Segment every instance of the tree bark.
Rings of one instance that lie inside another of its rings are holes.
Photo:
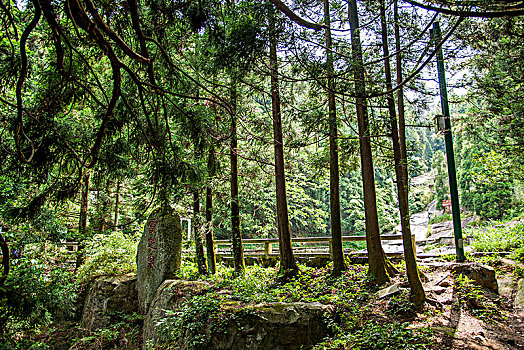
[[[376,202],[376,195],[374,179],[374,174],[367,109],[365,85],[365,78],[361,43],[357,4],[357,0],[349,0],[350,10],[349,17],[351,34],[352,50],[356,99],[356,108],[361,158],[361,165],[363,184],[364,203],[366,222],[366,238],[368,254],[369,274],[373,276],[378,283],[381,284],[389,281],[389,277],[386,270],[386,264],[385,255],[381,245]]]
[[[121,183],[117,181],[117,185],[115,197],[115,202],[114,221],[114,231],[117,231],[118,224],[119,218],[119,211],[120,197]]]
[[[193,193],[193,219],[194,223],[193,228],[194,236],[196,261],[199,273],[200,274],[207,274],[207,270],[206,261],[204,254],[204,250],[202,240],[202,236],[200,230],[200,217],[199,219],[200,208],[199,193],[196,189]]]
[[[88,207],[89,203],[89,199],[90,177],[88,173],[83,176],[83,189],[81,197],[79,220],[79,229],[78,229],[80,236],[84,236],[86,234],[87,226]]]
[[[334,88],[334,70],[333,55],[331,50],[332,42],[330,27],[330,13],[329,0],[324,0],[324,21],[326,25],[325,32],[327,64],[328,90],[328,113],[330,156],[330,209],[332,244],[332,256],[333,264],[332,273],[335,277],[341,275],[346,269],[344,261],[342,238],[340,206],[339,179],[338,133],[337,128],[336,103]]]
[[[81,195],[79,219],[79,236],[78,240],[79,242],[76,257],[75,270],[79,268],[83,263],[85,259],[85,247],[84,240],[86,239],[87,229],[87,222],[89,201],[90,179],[90,174],[84,174],[83,179],[83,190]]]
[[[216,273],[216,259],[214,242],[213,229],[213,219],[212,215],[213,211],[212,196],[212,189],[208,186],[206,190],[206,243],[207,261],[209,273],[214,274]]]
[[[239,205],[238,184],[238,161],[236,113],[236,86],[233,82],[231,85],[231,103],[233,112],[231,116],[231,137],[230,152],[231,174],[231,204],[232,244],[234,259],[235,274],[242,274],[245,269],[245,263],[244,259],[240,223]]]
[[[409,188],[408,179],[407,156],[405,137],[405,121],[403,99],[403,93],[402,88],[397,91],[399,116],[399,127],[397,128],[394,97],[392,93],[387,95],[388,107],[390,112],[392,139],[394,151],[395,163],[395,170],[397,181],[397,188],[403,240],[406,269],[414,303],[418,306],[422,306],[426,299],[426,295],[421,281],[416,260],[415,253],[411,237],[409,204],[408,193]],[[386,90],[391,90],[392,86],[392,79],[390,70],[389,53],[384,0],[381,0],[381,9],[382,33],[385,60]],[[402,81],[402,65],[400,53],[400,30],[398,24],[398,13],[397,0],[394,4],[395,32],[395,41],[397,52],[399,52],[396,57],[397,81]]]
[[[298,268],[294,259],[291,240],[291,235],[289,225],[288,210],[285,183],[284,157],[282,127],[281,114],[281,106],[278,75],[277,40],[275,30],[275,15],[272,11],[269,16],[270,34],[270,68],[271,82],[272,112],[274,141],[275,163],[276,197],[277,219],[277,227],[279,235],[280,267],[280,275],[283,282],[287,281],[298,272]]]
[[[3,270],[1,275],[0,273],[0,288],[3,285],[9,273],[9,259],[10,259],[8,246],[3,236],[0,233],[0,247],[2,255],[2,262]]]

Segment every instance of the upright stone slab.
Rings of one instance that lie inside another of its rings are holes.
[[[137,254],[137,283],[139,307],[139,313],[146,314],[149,306],[158,288],[164,280],[174,278],[181,265],[181,255],[182,229],[180,223],[180,216],[170,207],[163,207],[155,210],[149,217],[139,244]]]

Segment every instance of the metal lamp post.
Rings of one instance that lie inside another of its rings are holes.
[[[452,132],[451,127],[445,74],[442,49],[440,46],[437,51],[437,64],[439,84],[441,100],[442,115],[436,117],[438,131],[444,134],[445,138],[446,154],[447,157],[448,171],[453,221],[455,243],[456,251],[457,261],[461,262],[465,261],[461,224],[460,210],[456,174],[455,160],[454,156]],[[437,43],[441,41],[441,33],[439,23],[435,22],[433,27],[430,31],[432,39]]]

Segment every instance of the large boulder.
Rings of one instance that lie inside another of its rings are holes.
[[[154,211],[149,217],[144,229],[144,232],[139,243],[137,253],[137,268],[139,311],[142,314],[146,314],[149,306],[159,286],[167,279],[173,279],[179,270],[181,265],[182,239],[182,229],[180,223],[180,218],[176,211],[170,207],[162,207]]]
[[[216,328],[208,326],[203,332],[208,341],[198,346],[199,349],[228,350],[257,350],[270,349],[277,350],[308,349],[328,335],[328,320],[334,316],[334,310],[332,306],[325,305],[318,303],[266,303],[254,305],[240,302],[227,295],[221,295],[220,314],[220,331],[215,331]],[[143,331],[144,349],[154,348],[162,343],[158,331],[159,320],[165,319],[179,311],[184,302],[194,295],[206,295],[209,285],[204,282],[193,282],[174,280],[168,280],[163,283],[152,302],[148,313],[145,318]],[[190,337],[183,336],[181,342],[177,343],[177,348],[184,349],[191,349]],[[217,294],[210,293],[210,298],[217,297]]]
[[[81,321],[82,327],[91,331],[104,328],[113,321],[112,316],[117,312],[130,314],[138,310],[136,275],[132,274],[128,274],[123,276],[103,276],[96,279],[88,291],[83,310]]]
[[[480,264],[476,262],[468,262],[466,263],[454,263],[450,265],[452,271],[456,274],[460,274],[465,276],[472,280],[474,284],[492,291],[498,294],[498,285],[496,277],[495,271],[492,267]]]

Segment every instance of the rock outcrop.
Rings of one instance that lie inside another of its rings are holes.
[[[181,264],[181,253],[182,229],[180,223],[180,218],[176,211],[170,207],[163,207],[155,210],[149,217],[144,229],[144,232],[139,243],[137,253],[137,268],[139,311],[142,314],[146,314],[149,306],[159,286],[167,279],[173,279],[180,268]]]
[[[496,277],[495,271],[492,267],[484,265],[474,262],[469,262],[467,263],[455,263],[450,265],[451,269],[454,273],[463,275],[467,277],[472,280],[474,284],[492,291],[498,294],[498,285]]]
[[[221,331],[216,332],[209,327],[204,330],[206,343],[197,347],[201,349],[228,350],[256,350],[269,349],[278,350],[307,349],[323,339],[329,332],[327,324],[329,319],[334,316],[334,310],[332,306],[325,305],[318,303],[281,303],[247,304],[234,300],[227,295],[221,295],[220,313],[222,322]],[[208,283],[173,280],[167,280],[159,288],[152,302],[148,313],[145,318],[143,331],[144,349],[153,348],[163,342],[158,331],[158,321],[175,312],[190,298],[194,295],[204,295],[209,287]],[[182,343],[177,343],[178,348],[185,349],[190,349],[190,337],[183,337]],[[209,293],[210,298],[217,297],[217,294]]]
[[[138,310],[138,305],[136,284],[137,280],[135,274],[130,274],[122,276],[106,276],[100,277],[94,281],[87,294],[82,315],[81,324],[83,328],[92,331],[103,328],[112,322],[112,317],[115,312],[127,313],[130,314]]]

